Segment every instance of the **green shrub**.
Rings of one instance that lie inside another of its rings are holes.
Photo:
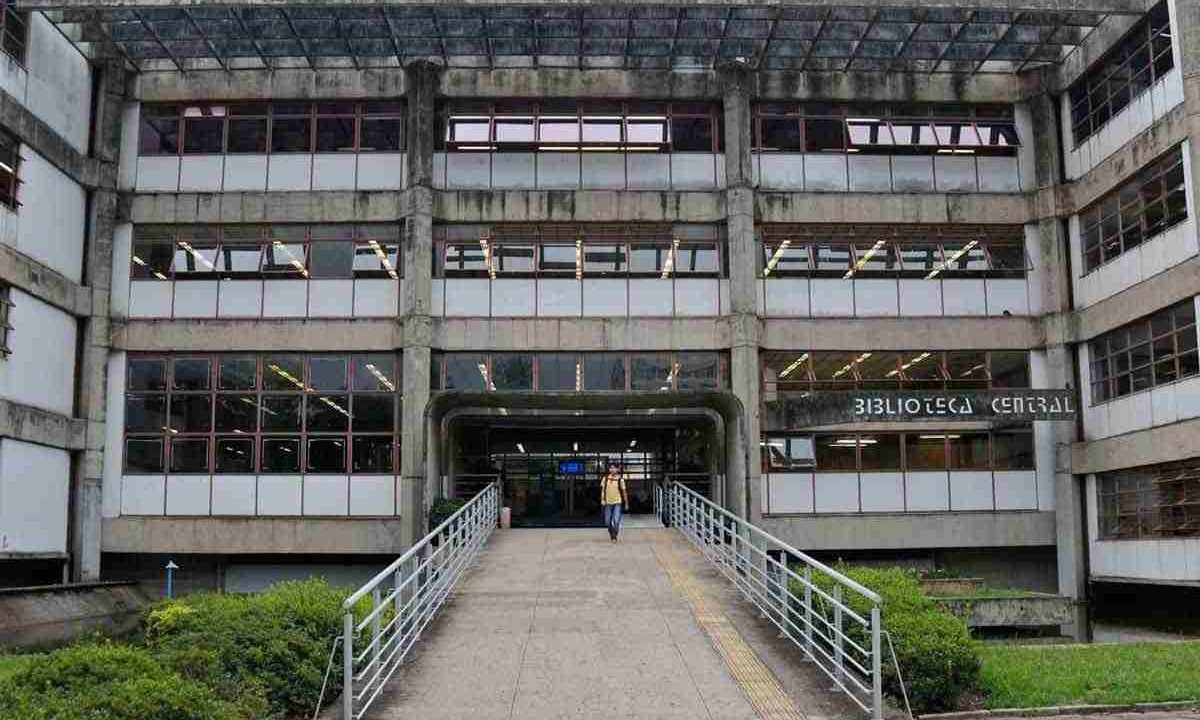
[[[919,714],[957,709],[963,695],[978,689],[981,663],[977,644],[962,621],[942,611],[922,593],[916,573],[897,569],[843,566],[837,569],[860,584],[876,592],[882,599],[882,627],[890,633],[913,711]],[[900,683],[884,640],[882,669],[885,692],[898,700],[901,696]],[[847,592],[845,596],[849,606],[860,615],[869,618],[870,602],[855,593]],[[855,624],[850,624],[848,634],[859,644],[869,648],[869,637]],[[803,595],[803,587],[794,581],[791,588],[796,595]],[[831,581],[817,580],[827,591],[833,587]]]
[[[222,701],[205,685],[187,679],[167,670],[146,650],[112,644],[71,647],[41,656],[0,682],[0,720],[252,720],[253,709]]]

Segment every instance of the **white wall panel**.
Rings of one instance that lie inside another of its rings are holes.
[[[168,281],[148,280],[135,280],[130,282],[129,318],[171,318],[173,289],[173,283]]]
[[[70,501],[70,455],[67,451],[5,438],[0,440],[0,552],[66,552],[68,512]]]
[[[1175,407],[1178,420],[1200,417],[1200,378],[1192,378],[1175,384]]]
[[[488,189],[491,185],[491,153],[468,153],[456,152],[446,154],[446,187],[453,189]]]
[[[536,157],[537,167],[537,184],[540,189],[571,189],[578,188],[580,184],[580,156],[576,153],[538,153]]]
[[[889,156],[853,155],[848,158],[849,166],[849,187],[851,191],[860,192],[888,192],[892,189],[891,168],[891,162]]]
[[[772,473],[769,477],[768,487],[769,505],[769,511],[773,514],[811,514],[813,510],[813,473],[799,473],[777,474]]]
[[[19,173],[22,184],[17,194],[21,204],[18,214],[17,246],[22,252],[61,273],[73,281],[79,282],[81,276],[86,204],[86,194],[80,186],[27,146],[22,145],[20,151],[22,160]]]
[[[713,154],[701,153],[672,153],[670,157],[671,167],[671,181],[673,189],[710,189],[716,187],[716,159]]]
[[[898,312],[898,292],[897,281],[893,279],[853,279],[854,288],[855,316],[896,316]]]
[[[1029,285],[1027,279],[987,279],[985,284],[986,298],[986,311],[988,315],[1003,315],[1006,311],[1010,314],[1016,316],[1029,315]]]
[[[355,516],[395,516],[395,478],[391,476],[375,476],[351,475],[349,482],[349,514]]]
[[[905,317],[936,316],[942,315],[942,286],[941,281],[916,279],[898,279],[900,306],[900,315]]]
[[[996,471],[994,475],[995,509],[999,511],[1014,510],[1038,510],[1038,491],[1037,474],[1033,471]]]
[[[806,317],[810,314],[809,303],[809,280],[805,278],[769,278],[762,282],[765,290],[765,314],[772,316]]]
[[[70,143],[77,151],[86,152],[90,129],[92,79],[89,63],[62,32],[41,13],[29,13],[27,56],[28,79],[26,92],[17,96],[33,112]]]
[[[981,279],[946,279],[942,281],[943,305],[943,311],[946,316],[956,316],[985,315],[987,311],[985,289],[985,282]]]
[[[804,189],[811,191],[846,191],[848,182],[846,156],[838,154],[828,155],[806,154],[804,158]]]
[[[719,312],[719,282],[716,278],[708,279],[699,279],[677,278],[674,283],[675,301],[675,314],[679,316],[716,316]]]
[[[891,158],[893,181],[893,189],[897,192],[929,192],[935,189],[933,165],[933,158],[929,156],[895,156]]]
[[[1176,406],[1176,387],[1172,385],[1159,386],[1150,390],[1152,424],[1156,426],[1174,422],[1179,418]]]
[[[263,475],[258,478],[257,495],[257,514],[261,516],[297,516],[301,514],[302,491],[302,480],[301,476],[269,475]]]
[[[211,513],[215,516],[251,516],[255,514],[256,508],[256,494],[257,478],[252,475],[241,476],[235,475],[219,475],[212,476],[212,490]]]
[[[297,280],[264,280],[263,317],[305,317],[307,313],[308,287],[308,282]]]
[[[625,156],[621,153],[583,153],[582,158],[582,187],[586,189],[623,189],[625,185]]]
[[[329,516],[348,515],[349,482],[347,476],[319,476],[304,476],[303,481],[303,514],[307,516],[320,515]]]
[[[950,489],[951,509],[957,511],[992,510],[994,506],[993,493],[993,480],[991,471],[951,471],[949,475],[950,479]]]
[[[625,317],[628,313],[628,287],[627,280],[621,279],[583,279],[583,316],[594,316]]]
[[[137,158],[137,190],[145,192],[174,192],[178,190],[180,166],[180,158],[176,156],[146,156]]]
[[[120,514],[121,506],[122,477],[125,394],[126,355],[124,351],[114,350],[108,355],[107,366],[105,406],[105,449],[103,455],[102,517],[115,517]]]
[[[224,183],[223,188],[225,192],[246,191],[254,191],[261,192],[267,190],[268,156],[264,154],[230,154],[225,157],[224,170]]]
[[[263,292],[263,280],[221,280],[218,289],[218,316],[223,317],[258,317],[262,314]]]
[[[378,317],[395,316],[398,312],[398,300],[401,281],[390,279],[362,279],[354,281],[354,297],[353,316],[358,317]]]
[[[12,327],[9,338],[10,354],[0,362],[0,396],[63,414],[72,414],[75,379],[75,358],[77,326],[73,317],[15,288],[11,288],[9,322]]]
[[[536,315],[536,281],[532,279],[511,279],[501,278],[490,282],[492,314],[497,317],[530,317]],[[476,304],[473,311],[464,314],[471,315],[485,315],[486,301],[482,305]],[[449,311],[450,302],[459,303],[458,299],[447,295],[448,315],[458,315]]]
[[[896,472],[863,472],[859,477],[862,512],[902,512],[905,508],[903,474]]]
[[[852,317],[854,308],[854,283],[848,280],[836,279],[824,279],[818,278],[810,280],[810,307],[812,316]]]
[[[162,515],[164,510],[165,490],[165,476],[159,475],[130,475],[122,477],[121,502],[121,515]]]
[[[942,471],[931,471],[929,472],[909,472],[905,474],[907,508],[910,512],[927,511],[945,511],[949,509],[949,489],[947,473]]]
[[[268,190],[275,191],[300,191],[310,189],[312,180],[312,155],[306,154],[276,154],[269,157],[268,170]]]
[[[937,190],[943,192],[970,192],[977,189],[976,165],[974,157],[934,156],[934,171]]]
[[[535,161],[533,153],[497,153],[492,156],[491,163],[491,169],[492,187],[508,189],[531,189],[535,187]]]
[[[210,507],[211,479],[208,475],[180,475],[176,476],[168,476],[166,482],[166,514],[171,516],[178,515],[208,515]]]
[[[354,153],[318,153],[313,156],[312,183],[312,190],[352,190],[356,188],[357,158]]]
[[[111,317],[123,319],[128,317],[129,307],[129,289],[131,270],[131,263],[125,260],[132,257],[132,223],[116,223],[113,230],[113,259],[110,277],[110,288],[109,309]]]
[[[626,158],[628,188],[632,190],[658,190],[670,188],[671,183],[671,161],[669,156],[664,154],[641,154],[631,153]]]
[[[979,156],[977,160],[978,179],[980,192],[1019,192],[1021,188],[1017,157],[995,157]]]
[[[537,315],[545,317],[579,317],[582,311],[582,281],[570,279],[539,279],[537,290]]]
[[[444,281],[445,316],[450,317],[487,317],[490,313],[491,280],[483,279],[467,279],[449,278]],[[504,309],[498,308],[497,314],[505,314]],[[532,297],[529,305],[532,309]]]
[[[181,160],[179,188],[183,192],[216,192],[221,190],[223,179],[223,167],[224,157],[220,155],[185,155]]]
[[[431,284],[431,301],[430,314],[436,317],[445,315],[445,280],[434,278]],[[484,302],[488,302],[488,297],[485,295]]]
[[[309,317],[349,317],[353,315],[353,297],[355,281],[347,279],[324,279],[308,281],[309,288],[308,313]]]
[[[796,154],[762,154],[756,156],[760,170],[760,186],[767,189],[790,190],[804,190],[804,155]]]
[[[634,316],[671,316],[673,312],[673,286],[671,280],[635,278],[629,281],[629,315]]]
[[[173,316],[177,318],[211,318],[217,315],[217,300],[218,280],[187,280],[175,282],[174,295]]]
[[[357,164],[356,186],[358,190],[379,190],[402,189],[404,185],[406,158],[405,153],[361,153],[356,156]]]
[[[816,513],[857,513],[859,509],[859,490],[857,473],[814,473],[814,507]]]

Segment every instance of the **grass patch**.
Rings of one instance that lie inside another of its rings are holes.
[[[1134,703],[1200,700],[1200,642],[1182,643],[1150,643],[1041,647],[1036,646],[1006,647],[984,646],[979,651],[983,661],[981,677],[985,708],[1017,708],[1085,704],[1130,704]]]
[[[8,677],[27,666],[31,662],[40,655],[28,654],[26,655],[0,655],[0,681]]]

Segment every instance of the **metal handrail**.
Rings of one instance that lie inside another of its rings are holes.
[[[420,636],[452,593],[458,581],[471,566],[497,525],[500,505],[500,490],[498,482],[493,482],[343,602],[343,630],[340,638],[343,645],[343,720],[361,720],[415,645]],[[368,597],[370,607],[358,608]],[[356,621],[356,607],[361,614]]]
[[[882,719],[882,600],[878,594],[721,507],[678,482],[656,488],[655,504],[667,523],[683,534],[750,602],[812,661],[834,681],[835,685],[876,720]]]

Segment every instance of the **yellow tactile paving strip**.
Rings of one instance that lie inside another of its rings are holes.
[[[677,559],[668,541],[656,540],[653,544],[654,554],[666,571],[672,585],[688,603],[698,623],[714,645],[733,679],[745,694],[761,720],[804,720],[805,716],[786,693],[773,673],[761,661],[720,608],[706,596],[691,573]]]

